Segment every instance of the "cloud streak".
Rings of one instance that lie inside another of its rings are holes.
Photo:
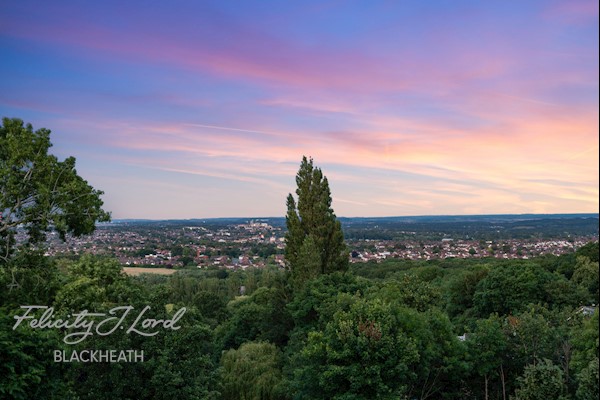
[[[598,212],[598,36],[598,9],[591,2],[534,2],[517,8],[508,4],[455,4],[454,8],[433,12],[422,4],[375,6],[366,11],[351,6],[281,5],[279,10],[232,8],[220,3],[201,2],[152,9],[135,2],[105,6],[65,2],[38,5],[25,1],[2,5],[1,43],[6,44],[6,61],[0,68],[1,79],[0,107],[4,115],[14,115],[53,130],[56,152],[78,156],[84,172],[107,193],[107,203],[117,207],[116,217],[145,217],[144,213],[167,217],[191,217],[241,215],[283,215],[285,194],[294,190],[294,177],[302,155],[312,156],[331,181],[337,215],[387,215],[547,212]],[[195,195],[204,205],[193,207]]]

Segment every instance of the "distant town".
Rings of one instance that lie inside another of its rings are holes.
[[[598,214],[559,216],[504,216],[446,217],[342,219],[351,263],[378,262],[388,259],[430,260],[453,258],[481,258],[524,259],[544,255],[559,255],[573,252],[590,241],[598,241]],[[111,223],[99,225],[93,235],[77,238],[70,238],[64,243],[54,233],[48,236],[46,254],[50,256],[75,256],[86,253],[115,257],[126,267],[198,268],[217,267],[231,269],[261,268],[270,265],[283,267],[285,263],[285,221],[282,217],[256,219],[231,219],[152,221],[118,220]]]

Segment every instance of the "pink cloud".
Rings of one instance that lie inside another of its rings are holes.
[[[177,174],[205,176],[254,185],[256,192],[263,191],[271,196],[283,196],[293,190],[293,179],[302,154],[312,155],[330,179],[337,201],[335,205],[338,215],[369,215],[376,209],[391,214],[455,213],[459,209],[466,213],[505,212],[560,212],[568,209],[593,212],[598,203],[598,152],[589,151],[590,146],[597,146],[597,140],[577,132],[587,124],[585,120],[574,126],[571,121],[555,118],[528,122],[518,127],[508,137],[501,129],[465,136],[449,135],[427,143],[408,140],[402,144],[384,146],[385,141],[393,136],[389,133],[355,132],[353,136],[313,134],[294,140],[296,132],[286,132],[285,137],[294,142],[286,146],[273,146],[271,136],[246,136],[244,131],[226,131],[224,135],[197,136],[197,127],[186,125],[160,126],[137,124],[122,124],[108,121],[101,127],[106,135],[97,139],[106,145],[128,150],[127,154],[113,156],[113,162],[145,169],[167,171]],[[404,171],[422,175],[424,179],[408,181],[394,174]],[[373,146],[364,146],[362,135],[373,139]],[[557,185],[558,181],[570,182],[574,187]],[[534,193],[538,200],[530,200],[527,193]],[[361,175],[352,174],[354,169],[361,170]],[[433,130],[442,128],[432,125],[429,129]],[[363,186],[369,190],[361,195]],[[333,170],[326,165],[338,165]]]
[[[498,75],[510,64],[510,59],[500,54],[492,58],[489,54],[466,48],[461,49],[461,56],[442,67],[412,50],[398,51],[379,54],[368,53],[358,48],[342,49],[308,46],[289,40],[285,41],[252,28],[237,27],[227,34],[225,44],[216,46],[207,38],[166,35],[141,25],[141,30],[132,29],[126,33],[104,27],[93,21],[83,19],[79,21],[71,19],[67,21],[58,20],[52,25],[38,24],[30,27],[8,21],[3,30],[6,35],[53,44],[69,45],[80,52],[86,52],[89,57],[97,57],[99,52],[134,62],[152,63],[179,67],[193,72],[206,73],[226,78],[256,80],[278,86],[283,85],[288,87],[344,90],[349,93],[356,92],[423,90],[437,91],[445,87],[457,87],[465,82],[487,78]],[[457,43],[453,43],[448,52],[456,49]]]

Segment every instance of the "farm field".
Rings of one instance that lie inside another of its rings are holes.
[[[123,267],[123,271],[128,275],[133,276],[137,276],[143,273],[147,273],[163,275],[171,275],[177,271],[173,269],[161,268],[155,268],[133,267]]]

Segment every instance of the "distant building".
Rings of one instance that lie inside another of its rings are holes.
[[[590,306],[581,306],[576,312],[576,313],[581,314],[585,316],[591,316],[595,314],[597,310],[597,307],[594,305]]]

